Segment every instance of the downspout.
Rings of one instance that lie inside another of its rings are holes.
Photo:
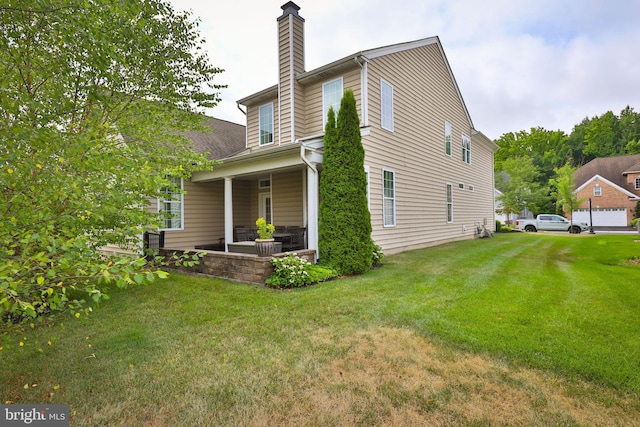
[[[248,148],[248,127],[249,126],[245,126],[245,148]],[[242,112],[245,117],[247,116],[247,112],[246,112],[241,108],[239,103],[236,103],[238,109]],[[248,123],[246,124],[248,125]],[[246,123],[246,120],[245,121]]]
[[[369,127],[368,120],[368,64],[369,60],[361,54],[354,57],[354,61],[360,66],[361,70],[361,98],[362,120],[362,127]],[[360,59],[362,59],[362,63],[361,64]]]

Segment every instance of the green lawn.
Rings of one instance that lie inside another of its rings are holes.
[[[361,276],[349,277],[294,291],[279,291],[217,279],[176,274],[151,286],[112,291],[110,299],[85,320],[58,317],[54,322],[4,334],[0,356],[0,403],[65,403],[71,405],[72,425],[104,426],[181,425],[452,425],[626,425],[635,423],[640,416],[640,266],[626,261],[640,255],[638,235],[558,235],[542,233],[510,233],[487,239],[459,242],[386,257],[384,266]]]

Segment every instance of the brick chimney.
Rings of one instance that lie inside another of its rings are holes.
[[[286,143],[293,142],[304,135],[304,95],[302,86],[297,83],[296,76],[305,71],[304,56],[304,20],[298,13],[301,7],[290,1],[282,6],[283,14],[277,19],[278,25],[279,80],[278,85],[278,113],[279,143]]]

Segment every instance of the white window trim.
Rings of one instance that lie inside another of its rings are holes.
[[[259,179],[258,184],[258,188],[263,190],[266,189],[270,189],[271,185],[270,186],[271,180],[270,178],[266,178],[264,179]]]
[[[383,168],[382,171],[382,207],[383,227],[395,227],[397,223],[396,206],[397,206],[396,187],[396,174],[394,170]],[[393,197],[389,198],[385,196],[385,172],[393,174]],[[386,224],[385,207],[385,200],[392,200],[393,204],[393,220],[391,224]]]
[[[453,184],[449,183],[445,183],[445,195],[446,209],[447,207],[446,214],[446,223],[450,224],[454,223],[454,200]],[[449,212],[451,212],[451,220],[449,220]],[[450,194],[451,196],[451,201],[449,201],[448,196]],[[450,193],[449,188],[451,190]]]
[[[635,178],[635,188],[636,190],[640,190],[640,178]]]
[[[323,107],[322,111],[323,117],[323,129],[326,125],[327,121],[327,116],[330,105],[327,104],[325,93],[325,87],[330,84],[334,83],[338,81],[340,82],[341,89],[340,92],[341,94],[340,99],[338,102],[338,109],[333,108],[337,118],[337,116],[339,109],[340,105],[340,101],[344,93],[344,86],[343,77],[339,77],[339,78],[328,81],[322,84],[322,99]]]
[[[452,127],[450,123],[446,121],[444,123],[444,135],[445,151],[445,155],[452,157],[452,151],[453,153],[452,144]]]
[[[273,222],[273,209],[272,196],[270,191],[268,192],[264,192],[258,193],[259,201],[258,199],[259,207],[259,216],[265,218],[268,224]]]
[[[602,196],[602,188],[600,185],[596,184],[593,189],[593,194],[595,197],[599,197]],[[597,188],[600,191],[596,191]]]
[[[464,191],[465,187],[465,184],[461,182],[459,182],[458,185],[458,189]]]
[[[259,146],[264,146],[268,145],[273,144],[275,140],[274,117],[274,106],[273,102],[262,105],[258,108],[258,126],[259,124],[258,142]],[[270,107],[271,109],[271,141],[266,143],[262,143],[262,120],[261,122],[262,115],[261,113],[263,108]]]
[[[380,112],[381,128],[393,132],[394,130],[394,89],[392,84],[388,82],[381,78],[380,81],[380,103],[381,101]],[[390,114],[390,119],[391,123],[390,126],[385,126],[385,108],[383,89],[385,87],[389,88],[391,97]]]
[[[172,228],[160,227],[159,230],[162,231],[179,231],[184,230],[185,217],[184,216],[184,180],[180,177],[180,194],[179,192],[180,200],[179,199],[180,207],[180,227],[176,228]],[[157,212],[159,213],[164,211],[162,205],[165,199],[159,198],[157,200]],[[166,219],[163,219],[163,225],[166,225]]]

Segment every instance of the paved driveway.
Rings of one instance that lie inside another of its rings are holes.
[[[638,233],[638,230],[632,227],[618,227],[594,226],[593,228],[595,233],[620,234],[629,234]]]

